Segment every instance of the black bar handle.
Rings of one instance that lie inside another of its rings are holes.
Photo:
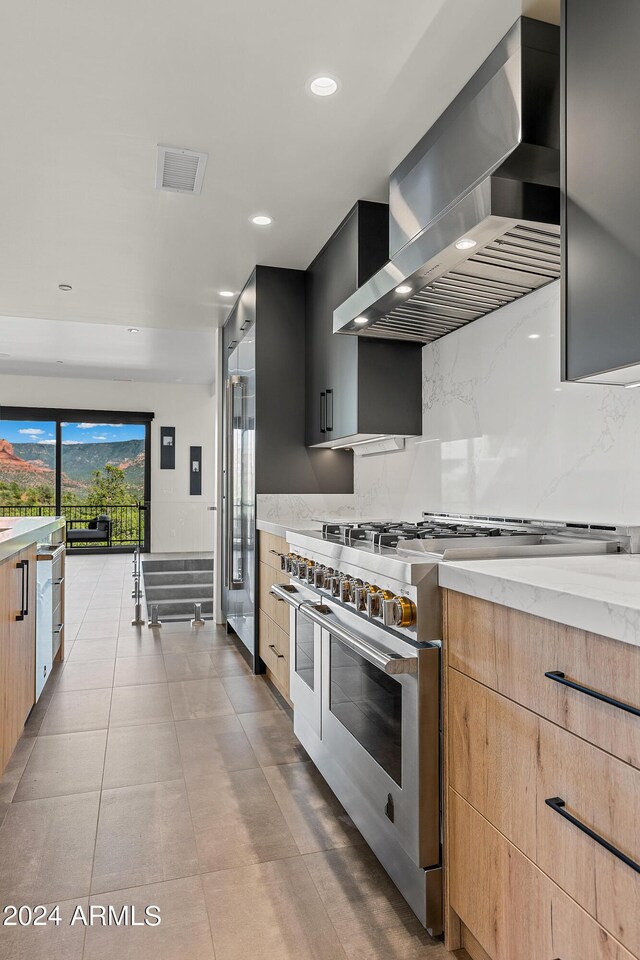
[[[544,676],[563,685],[629,713],[640,718],[640,709],[624,702],[611,697],[598,691],[575,682],[567,678],[563,672],[559,671],[547,671]]]
[[[24,620],[25,614],[25,561],[18,561],[16,564],[16,569],[21,569],[21,596],[20,613],[15,616],[16,621],[20,621]]]
[[[637,873],[640,873],[640,865],[571,814],[566,809],[565,802],[561,797],[547,798],[545,802],[549,807],[584,833],[628,866]]]
[[[324,391],[320,393],[320,432],[324,434],[326,431],[326,415],[327,411],[326,398],[326,394]]]
[[[28,559],[23,561],[25,573],[26,574],[25,579],[26,582],[25,587],[25,593],[24,608],[23,613],[26,618],[29,614],[29,590],[30,568],[30,562]]]
[[[334,421],[333,412],[334,408],[333,401],[333,389],[326,389],[326,414],[325,419],[327,432],[332,432],[334,429]]]

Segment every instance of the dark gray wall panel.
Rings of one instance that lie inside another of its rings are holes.
[[[342,451],[316,451],[305,448],[305,272],[259,266],[256,271],[257,294],[256,337],[256,493],[353,493],[352,454]]]
[[[640,4],[635,0],[612,0],[604,5],[600,0],[565,0],[563,14],[565,105],[565,183],[566,187],[564,276],[563,295],[566,378],[577,379],[640,362],[640,193],[637,182],[640,163],[640,76],[637,67],[640,32]]]

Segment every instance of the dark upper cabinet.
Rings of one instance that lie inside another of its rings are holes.
[[[418,344],[353,337],[333,334],[333,311],[388,260],[388,205],[359,200],[306,271],[306,445],[335,445],[368,436],[391,435],[415,435],[421,433],[421,348]]]
[[[305,271],[258,265],[248,280],[226,322],[223,331],[223,376],[228,376],[228,356],[244,338],[253,338],[255,346],[255,494],[353,493],[353,456],[345,451],[309,450],[305,445],[305,413],[304,408],[305,380]]]
[[[637,0],[564,0],[562,13],[564,105],[563,162],[565,206],[564,215],[563,300],[564,347],[563,368],[565,379],[628,384],[640,380],[640,371],[631,367],[640,363],[640,192],[637,187],[637,173],[640,166],[640,81],[636,61],[640,29],[640,5]]]

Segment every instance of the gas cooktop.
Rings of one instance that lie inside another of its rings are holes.
[[[369,543],[374,546],[392,548],[397,546],[401,541],[422,540],[436,540],[466,538],[519,538],[527,537],[526,541],[520,539],[521,542],[534,542],[535,531],[530,528],[525,530],[522,526],[511,527],[481,523],[463,522],[445,518],[425,515],[424,519],[416,522],[398,521],[370,521],[355,523],[324,522],[322,526],[322,537],[329,541],[348,545],[360,542]]]
[[[291,532],[288,537],[295,554],[314,550],[331,561],[332,566],[343,561],[380,573],[384,572],[412,582],[421,575],[419,568],[442,561],[607,553],[612,552],[637,552],[638,531],[631,528],[592,524],[563,523],[492,517],[464,516],[424,513],[420,521],[369,520],[357,522],[323,522],[321,530]]]

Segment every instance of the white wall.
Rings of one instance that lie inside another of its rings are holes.
[[[152,505],[151,546],[153,551],[163,552],[184,551],[212,551],[214,547],[214,514],[206,509],[215,503],[215,399],[209,386],[168,383],[118,382],[109,381],[17,376],[1,376],[0,381],[0,418],[3,405],[153,412],[151,489]],[[176,470],[168,471],[159,469],[159,426],[176,426]],[[198,445],[203,447],[203,491],[201,497],[190,497],[188,463],[189,445]]]
[[[575,521],[640,523],[640,390],[560,382],[560,316],[559,283],[555,283],[427,347],[423,350],[423,436],[417,441],[409,441],[404,452],[357,458],[355,478],[357,510],[364,513],[418,518],[423,510]]]

